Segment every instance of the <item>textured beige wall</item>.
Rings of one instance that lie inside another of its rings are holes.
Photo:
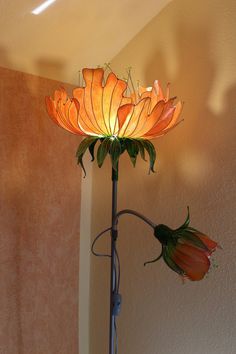
[[[223,250],[215,254],[220,268],[212,271],[206,279],[198,283],[187,282],[184,286],[177,276],[162,261],[144,268],[142,262],[157,255],[160,249],[147,226],[127,215],[120,223],[120,237],[118,242],[122,267],[121,290],[123,297],[123,309],[118,321],[119,354],[234,354],[236,346],[235,300],[236,282],[235,259],[235,206],[236,140],[235,136],[236,122],[236,66],[236,28],[235,24],[236,4],[234,0],[202,0],[198,1],[176,0],[170,4],[140,32],[112,62],[113,69],[121,72],[125,66],[133,66],[136,77],[149,86],[156,77],[164,84],[170,80],[172,92],[185,101],[184,122],[165,137],[155,141],[158,155],[157,173],[149,176],[146,172],[148,167],[142,160],[138,161],[137,168],[133,169],[127,158],[122,157],[119,187],[119,208],[129,207],[138,210],[157,222],[166,223],[174,227],[183,222],[186,214],[186,205],[190,206],[192,225],[212,236],[222,244]],[[92,258],[91,271],[91,354],[107,353],[109,270],[108,260]],[[93,191],[93,235],[110,224],[110,165],[107,160],[103,169],[94,168]],[[105,250],[107,243],[105,239],[98,245],[98,250]]]
[[[0,164],[1,168],[0,183],[0,304],[0,354],[78,354],[78,343],[79,245],[81,173],[73,156],[79,142],[78,138],[57,127],[47,116],[44,103],[44,96],[50,94],[62,83],[6,69],[0,68],[0,118],[1,122],[0,141]]]

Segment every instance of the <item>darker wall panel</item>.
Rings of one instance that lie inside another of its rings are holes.
[[[52,92],[60,83],[7,69],[0,68],[0,172],[0,323],[0,354],[78,354],[78,291],[79,245],[80,188],[81,174],[74,157],[75,150],[79,142],[77,137],[60,129],[47,116],[44,105],[44,97]]]

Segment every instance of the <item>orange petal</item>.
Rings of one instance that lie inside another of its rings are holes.
[[[163,100],[165,100],[165,96],[164,95],[161,87],[158,80],[155,80],[154,83],[153,88],[154,86],[155,93],[158,99],[158,101]]]
[[[48,97],[45,97],[45,100],[47,112],[50,117],[56,124],[60,126],[60,124],[59,124],[57,116],[58,116],[56,111],[54,102],[50,96],[46,96]]]
[[[97,129],[102,135],[106,135],[108,132],[105,124],[103,115],[102,98],[103,91],[102,84],[103,77],[104,73],[103,69],[83,69],[83,75],[86,85],[84,91],[84,106],[87,114],[90,120]]]
[[[182,111],[183,105],[180,101],[176,104],[176,105],[172,120],[171,121],[169,125],[165,128],[166,129],[164,130],[169,129],[176,125],[176,123]]]
[[[174,262],[182,269],[191,280],[201,280],[205,275],[208,271],[210,266],[210,262],[207,254],[205,251],[201,250],[196,247],[190,245],[182,244],[183,245],[178,245],[173,253],[172,257]]]
[[[113,135],[116,126],[117,120],[117,113],[120,106],[123,98],[123,94],[127,87],[127,85],[125,81],[121,80],[118,79],[114,73],[110,73],[108,76],[103,92],[103,105],[104,119],[106,123],[107,127],[108,125],[109,134]]]
[[[62,100],[60,100],[58,101],[56,109],[57,110],[59,122],[62,127],[67,130],[75,134],[77,134],[79,129],[75,129],[70,122],[68,112],[68,108],[70,104],[71,103],[69,99],[64,104]]]
[[[150,99],[151,98],[147,97],[138,102],[138,103],[134,108],[133,114],[131,118],[124,134],[124,136],[133,138],[137,136],[138,135],[139,137],[139,132],[142,128],[147,119],[148,115],[148,112],[150,104]]]
[[[154,108],[151,114],[150,115],[150,120],[153,125],[150,129],[146,131],[145,135],[149,136],[150,135],[155,135],[160,133],[160,131],[166,128],[166,127],[170,122],[172,120],[167,121],[167,118],[170,112],[174,112],[171,110],[176,107],[173,104],[175,98],[171,98],[170,100],[166,102],[163,100],[158,102],[158,103]],[[165,124],[158,124],[163,120],[165,120]],[[161,110],[162,106],[163,108],[161,112]],[[162,101],[162,105],[161,107],[161,103]],[[142,133],[144,134],[144,130]],[[161,127],[161,130],[160,129],[159,127]]]
[[[217,242],[214,241],[207,236],[203,234],[197,233],[196,232],[196,236],[200,238],[200,239],[205,245],[209,250],[212,253],[216,249],[218,245]]]
[[[119,133],[124,124],[126,120],[129,120],[133,112],[134,106],[133,104],[126,104],[120,107],[119,106],[118,113],[119,131]]]
[[[101,131],[94,124],[90,119],[85,108],[84,101],[84,96],[85,92],[84,88],[83,88],[80,87],[73,90],[73,95],[75,99],[79,102],[80,107],[78,119],[78,123],[80,128],[89,135],[102,135]]]
[[[47,111],[49,115],[57,125],[58,125],[72,133],[77,134],[84,135],[84,133],[78,126],[78,124],[74,126],[73,125],[70,121],[70,112],[68,111],[69,107],[70,106],[74,106],[73,102],[69,99],[68,99],[64,89],[60,89],[62,90],[57,90],[54,95],[55,99],[56,97],[56,101],[55,101],[50,97],[46,97],[45,99]],[[77,109],[74,107],[76,111],[76,116],[77,114]]]
[[[121,102],[121,106],[125,105],[126,104],[131,104],[132,102],[132,101],[131,97],[123,97]]]
[[[161,101],[157,103],[157,104],[154,108],[151,113],[146,119],[143,123],[144,123],[140,130],[137,129],[136,133],[135,133],[134,137],[137,137],[137,135],[140,137],[150,132],[150,131],[160,119],[162,115],[165,106],[165,102],[163,101]]]
[[[54,101],[57,102],[60,100],[64,101],[62,102],[65,103],[68,97],[66,92],[64,88],[62,87],[59,88],[59,89],[54,92]]]
[[[82,135],[86,135],[84,131],[80,129],[79,125],[78,124],[79,108],[79,104],[77,100],[73,98],[72,98],[68,107],[68,112],[69,120],[71,125],[77,132],[78,133]]]
[[[171,130],[181,123],[184,120],[182,120],[178,122],[170,128],[166,129],[168,128],[166,128],[162,131],[159,133],[154,135],[150,135],[146,134],[145,136],[142,136],[142,138],[150,140],[155,138],[160,137],[165,135]]]
[[[151,91],[147,91],[146,89],[146,91],[142,91],[140,98],[140,99],[147,98],[147,97],[151,98]]]

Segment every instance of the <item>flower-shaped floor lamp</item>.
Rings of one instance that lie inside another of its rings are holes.
[[[168,84],[165,96],[157,80],[152,87],[144,88],[139,86],[135,89],[129,70],[127,80],[120,80],[111,70],[105,81],[103,68],[83,69],[83,76],[85,83],[73,91],[73,97],[69,98],[63,87],[54,92],[54,98],[46,97],[47,112],[56,124],[74,134],[85,137],[80,144],[76,154],[78,162],[85,172],[83,161],[84,154],[88,149],[94,161],[95,144],[100,143],[97,152],[97,163],[100,168],[108,154],[111,158],[112,168],[112,220],[111,227],[101,232],[95,239],[92,246],[92,254],[99,255],[94,250],[95,242],[106,232],[111,230],[111,251],[109,255],[103,255],[110,257],[110,319],[109,354],[117,353],[116,318],[120,311],[121,297],[119,293],[119,259],[116,245],[118,234],[117,226],[120,215],[131,214],[143,220],[153,228],[154,236],[160,241],[162,248],[161,254],[155,259],[147,263],[155,262],[162,257],[165,262],[170,268],[181,276],[194,281],[202,279],[208,271],[210,266],[210,256],[217,247],[217,243],[189,225],[189,210],[185,223],[178,228],[174,230],[165,225],[157,225],[141,214],[135,211],[127,209],[117,212],[117,200],[118,166],[120,157],[126,150],[134,166],[135,166],[138,153],[146,161],[146,153],[149,158],[149,171],[154,173],[154,165],[156,157],[155,147],[150,140],[164,135],[179,123],[178,121],[182,108],[182,102],[175,103],[175,97],[170,98]]]

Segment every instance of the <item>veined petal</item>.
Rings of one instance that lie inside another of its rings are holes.
[[[182,120],[178,122],[170,128],[167,129],[166,127],[164,130],[157,134],[153,135],[146,135],[142,137],[140,137],[146,139],[151,140],[155,138],[160,137],[165,135],[171,130],[181,123],[184,120]]]
[[[133,112],[134,106],[133,104],[126,104],[120,107],[119,107],[117,115],[118,115],[118,125],[119,125],[118,129],[119,129],[118,134],[120,137],[120,132],[125,122],[127,121],[126,127],[128,123]]]
[[[150,132],[147,132],[153,134],[157,134],[162,131],[168,126],[172,119],[175,108],[169,108],[169,110],[165,112],[160,120]]]
[[[78,124],[74,124],[74,118],[78,115],[77,108],[74,103],[73,100],[68,99],[64,89],[61,89],[56,91],[54,96],[56,100],[54,100],[50,97],[46,97],[45,99],[47,111],[49,115],[57,125],[58,125],[72,133],[76,134],[85,135],[83,131],[79,128]]]
[[[123,94],[127,87],[127,83],[123,80],[119,80],[114,73],[110,73],[107,78],[107,80],[103,90],[103,105],[104,119],[106,123],[107,127],[108,125],[109,134],[113,135],[116,125],[117,117],[117,113],[120,106],[123,98]]]
[[[199,239],[203,242],[210,252],[211,253],[218,247],[219,247],[217,242],[214,241],[207,236],[203,234],[199,233],[195,233],[196,236],[200,238]]]
[[[125,128],[121,130],[119,134],[120,134],[121,137],[121,134],[126,137],[133,137],[137,131],[140,125],[142,126],[144,120],[146,120],[148,114],[148,110],[150,101],[150,98],[144,98],[144,99],[140,101],[135,105],[131,116],[128,123]]]
[[[66,103],[63,103],[63,101],[59,100],[56,108],[60,122],[60,123],[63,127],[64,128],[73,133],[76,133],[76,129],[74,129],[69,120],[69,118],[67,114],[67,108],[70,103],[69,99]]]
[[[180,101],[176,104],[175,109],[171,122],[169,124],[165,129],[165,130],[169,129],[168,130],[176,125],[178,119],[182,111],[183,105]]]
[[[145,134],[144,135],[144,136],[148,135],[147,136],[159,134],[161,132],[166,128],[167,128],[171,121],[172,120],[175,109],[175,107],[165,104],[165,106],[162,113],[157,122],[152,129],[151,129]]]
[[[90,119],[90,118],[87,113],[84,104],[84,97],[85,93],[84,88],[83,88],[80,87],[73,90],[73,94],[74,98],[78,101],[80,106],[78,120],[79,127],[87,134],[92,136],[96,135],[99,136],[103,135],[100,129],[99,130]]]
[[[165,106],[165,102],[163,100],[159,102],[156,105],[149,116],[144,120],[143,121],[143,126],[140,125],[140,129],[136,129],[136,131],[133,137],[140,137],[145,136],[145,134],[151,130],[155,124],[159,121],[161,117]]]
[[[65,103],[68,97],[66,92],[64,88],[62,87],[61,87],[57,90],[55,90],[54,95],[54,101],[57,102],[60,100],[64,103]]]
[[[125,105],[126,104],[132,104],[132,100],[131,97],[123,97],[121,102],[121,106]]]
[[[157,98],[158,96],[158,101],[163,100],[167,101],[166,100],[166,99],[164,95],[161,87],[158,80],[155,80],[154,83],[154,88]]]
[[[76,129],[77,132],[83,135],[87,135],[86,134],[82,129],[81,130],[78,124],[79,108],[79,103],[76,99],[72,98],[69,105],[68,106],[68,114],[70,122],[73,128]]]
[[[86,85],[84,91],[84,104],[85,110],[90,120],[100,133],[104,135],[108,133],[104,119],[103,115],[102,98],[103,91],[102,84],[103,76],[104,72],[103,69],[83,69],[83,75]]]
[[[50,117],[56,124],[60,126],[58,119],[58,115],[56,111],[55,104],[53,100],[50,96],[46,96],[45,99],[46,106],[47,112]]]
[[[201,280],[205,275],[208,271],[210,266],[210,262],[208,257],[207,255],[204,251],[197,248],[193,246],[187,245],[178,245],[173,253],[172,258],[175,263],[182,269],[183,269],[187,276],[192,280]]]

